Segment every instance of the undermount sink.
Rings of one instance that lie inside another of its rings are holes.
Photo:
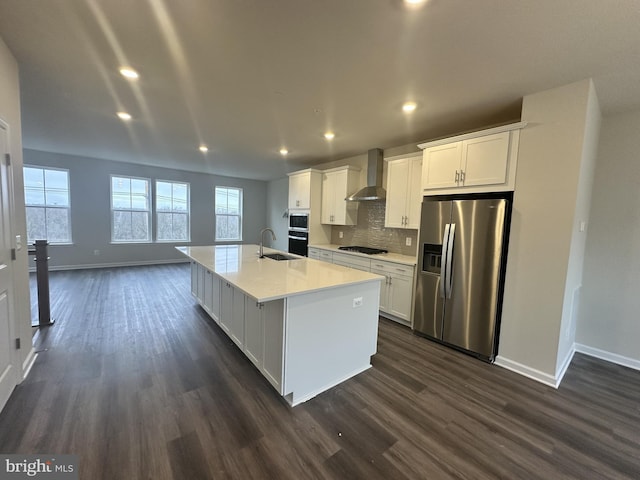
[[[268,254],[264,254],[264,257],[279,261],[290,260],[294,260],[298,259],[298,257],[290,256],[278,253],[272,253]]]

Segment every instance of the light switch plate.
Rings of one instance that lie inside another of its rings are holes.
[[[22,246],[22,242],[21,235],[16,235],[16,250],[21,250]]]

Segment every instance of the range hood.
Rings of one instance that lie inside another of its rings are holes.
[[[358,191],[345,199],[347,201],[376,201],[385,200],[386,196],[386,192],[382,186],[383,160],[383,150],[378,148],[368,150],[367,186]]]

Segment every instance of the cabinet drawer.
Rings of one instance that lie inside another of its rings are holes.
[[[358,256],[340,253],[333,252],[333,263],[365,271],[370,271],[371,264],[371,260],[367,258],[363,258]]]
[[[333,259],[333,253],[329,251],[325,250],[319,250],[319,259],[327,262],[332,263]]]
[[[320,259],[320,250],[316,248],[310,247],[309,246],[307,256],[308,254],[308,258],[316,259]]]
[[[373,269],[382,271],[388,274],[400,275],[405,276],[413,276],[414,267],[408,265],[404,265],[396,263],[376,260],[371,260],[371,268]]]

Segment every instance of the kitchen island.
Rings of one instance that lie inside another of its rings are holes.
[[[285,400],[293,407],[369,368],[371,356],[377,351],[378,307],[382,276],[292,255],[290,260],[277,261],[267,257],[259,258],[257,244],[175,247],[191,260],[191,280],[192,292],[204,309],[246,355]],[[265,247],[265,253],[278,253]]]

